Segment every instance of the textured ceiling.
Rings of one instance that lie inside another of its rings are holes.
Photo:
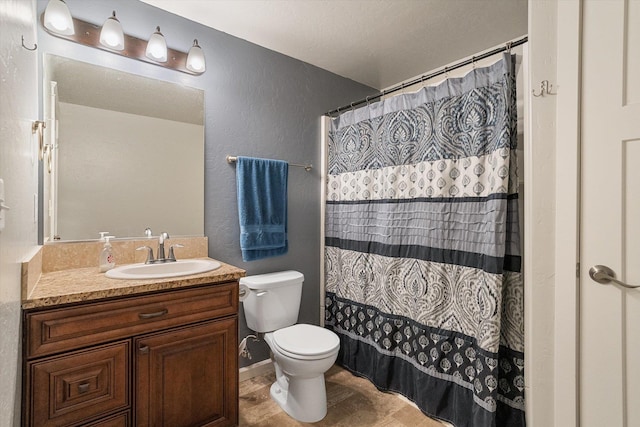
[[[179,0],[141,0],[149,4],[240,38],[306,62],[375,88],[382,89],[478,52],[527,34],[527,0]]]

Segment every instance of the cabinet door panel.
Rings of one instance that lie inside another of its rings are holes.
[[[174,427],[203,426],[227,426],[236,425],[238,420],[237,355],[237,317],[234,317],[138,338],[134,342],[136,353],[136,400],[135,404],[136,426],[170,426]]]
[[[125,341],[87,351],[30,363],[27,369],[27,384],[30,389],[31,400],[27,403],[31,426],[65,426],[121,409],[126,409],[129,405],[129,355],[130,341]]]

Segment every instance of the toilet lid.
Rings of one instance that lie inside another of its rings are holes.
[[[317,326],[305,324],[296,324],[273,332],[273,342],[285,353],[290,353],[293,357],[298,356],[321,356],[339,349],[339,337],[334,333],[324,328]]]

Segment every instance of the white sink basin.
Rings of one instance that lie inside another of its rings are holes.
[[[202,273],[214,270],[220,267],[220,263],[212,260],[192,259],[186,259],[174,262],[153,264],[132,264],[120,266],[106,272],[106,277],[117,279],[157,279],[183,276]]]

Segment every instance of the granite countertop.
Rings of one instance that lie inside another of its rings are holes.
[[[222,266],[214,270],[199,274],[161,279],[124,280],[107,278],[104,273],[99,273],[96,267],[71,269],[46,273],[42,274],[30,295],[22,301],[22,309],[28,309],[50,307],[58,305],[131,295],[161,290],[175,289],[204,284],[221,283],[237,280],[246,274],[245,270],[220,262]]]

